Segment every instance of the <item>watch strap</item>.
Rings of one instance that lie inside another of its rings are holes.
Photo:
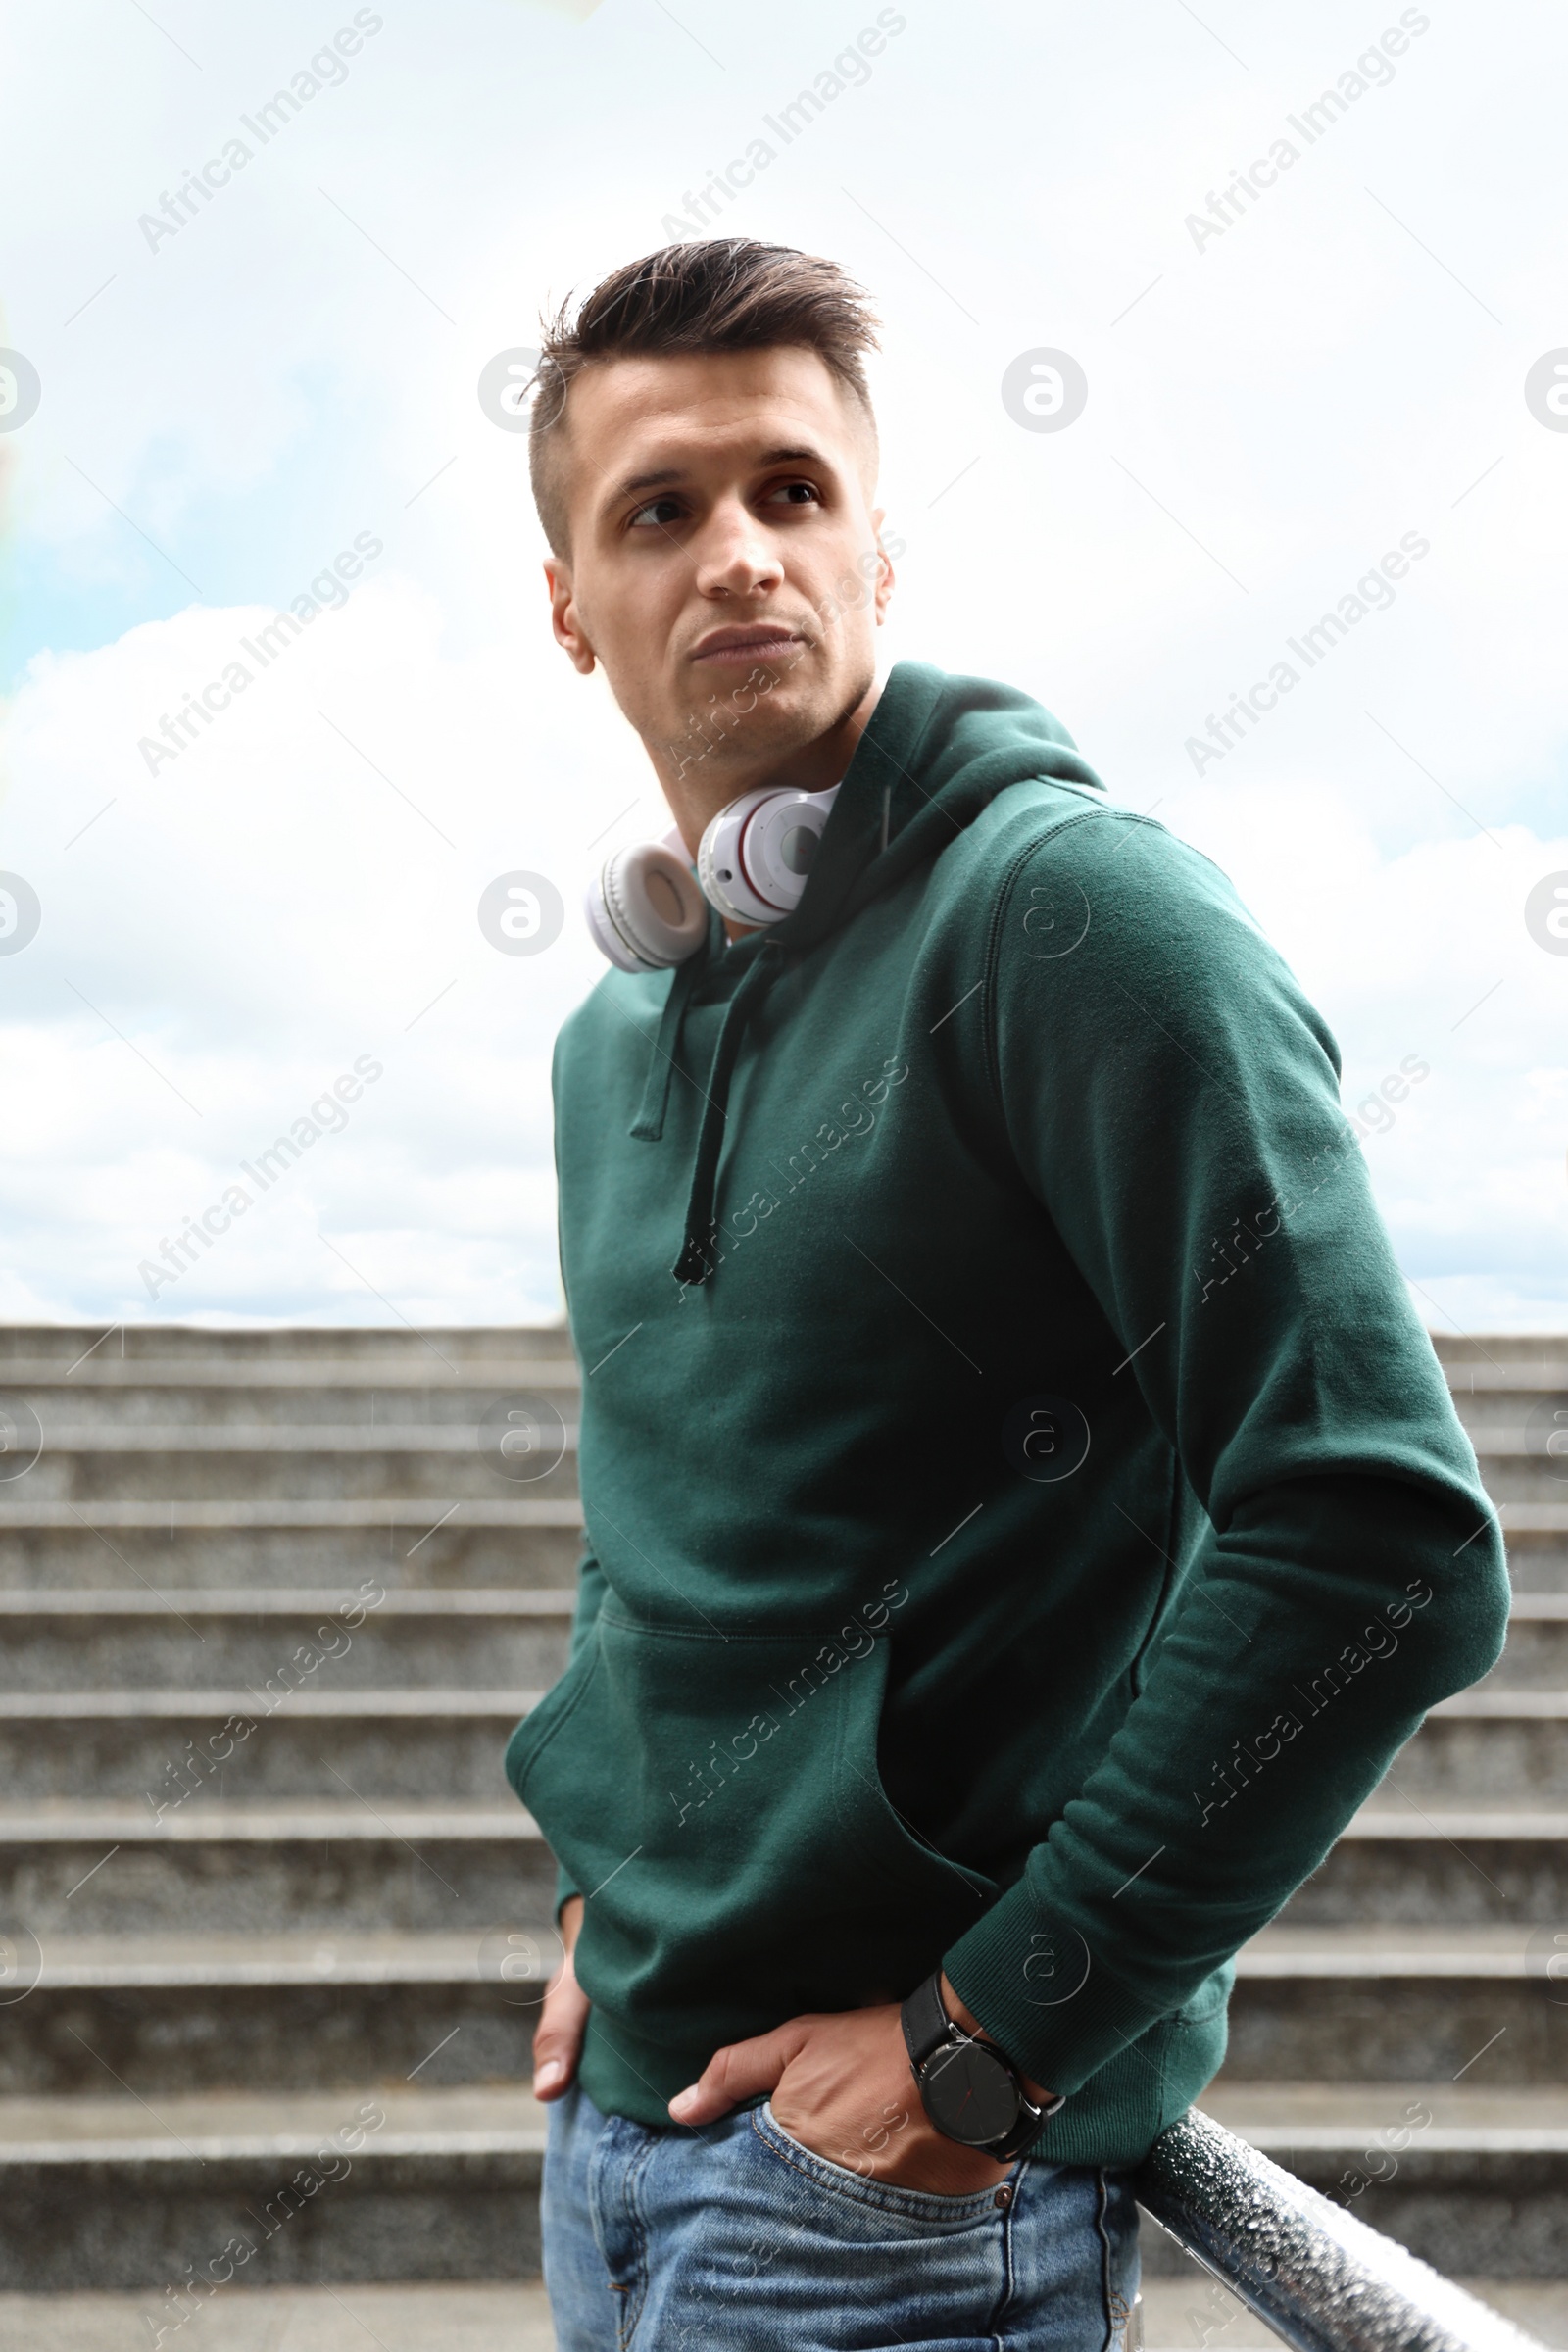
[[[948,2015],[941,1994],[941,1972],[936,1971],[910,1993],[902,2006],[901,2017],[904,2034],[911,2065],[916,2075],[936,2050],[954,2036],[955,2023]]]
[[[941,1969],[936,1970],[909,1994],[901,2006],[901,2023],[910,2062],[924,2101],[923,2069],[940,2048],[974,2040],[947,2012],[941,1990]],[[982,2043],[1011,2075],[1018,2092],[1020,2111],[1017,2121],[1002,2141],[991,2144],[990,2152],[1001,2161],[1011,2162],[1030,2146],[1046,2124],[1065,2103],[1065,2094],[1058,2093],[1038,2107],[1025,2091],[1016,2066],[993,2043],[981,2036]]]

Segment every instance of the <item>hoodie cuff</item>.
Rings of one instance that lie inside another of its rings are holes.
[[[1144,2034],[1159,2014],[1096,1959],[1081,1933],[1061,1920],[1048,1921],[1020,1880],[945,1955],[943,1965],[951,1984],[987,2033],[1026,2078],[1053,2093],[1073,2093],[1103,2065]]]

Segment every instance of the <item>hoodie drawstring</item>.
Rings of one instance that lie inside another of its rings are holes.
[[[681,1251],[671,1271],[680,1283],[702,1285],[710,1279],[713,1269],[710,1253],[717,1168],[725,1130],[729,1087],[744,1031],[760,998],[783,964],[782,949],[765,941],[726,1005],[706,1086]]]
[[[705,957],[696,955],[675,968],[650,1057],[648,1073],[638,1114],[628,1133],[633,1139],[657,1142],[662,1139],[672,1077],[677,1066],[685,1014]]]
[[[716,1265],[714,1209],[729,1090],[743,1035],[767,988],[781,971],[794,969],[876,900],[912,883],[997,798],[1017,783],[1057,782],[1081,795],[1100,794],[1100,781],[1055,720],[1029,697],[991,682],[950,677],[924,664],[897,663],[848,764],[800,906],[758,948],[724,1009],[705,1085],[680,1063],[685,1021],[699,975],[710,976],[725,948],[717,911],[710,919],[708,953],[684,966],[669,990],[631,1134],[653,1140],[663,1134],[675,1066],[704,1095],[680,1251],[672,1271],[683,1287],[709,1283]]]

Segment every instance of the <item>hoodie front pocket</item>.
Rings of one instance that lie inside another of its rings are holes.
[[[541,1749],[564,1727],[582,1698],[600,1664],[597,1644],[591,1641],[585,1643],[542,1699],[517,1725],[508,1740],[504,1762],[507,1776],[518,1797],[526,1802],[525,1784]]]
[[[514,1785],[587,1901],[577,1971],[590,1997],[652,2032],[678,2033],[700,2014],[717,2040],[737,2038],[807,2007],[848,2007],[878,1992],[901,1991],[977,1918],[995,1890],[992,1882],[940,1854],[906,1827],[888,1800],[877,1768],[877,1736],[890,1662],[888,1641],[867,1636],[863,1651],[805,1634],[735,1635],[634,1623],[605,1609],[568,1675],[514,1739],[508,1761]]]

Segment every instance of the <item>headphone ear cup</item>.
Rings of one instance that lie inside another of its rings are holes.
[[[793,911],[803,896],[815,851],[840,788],[810,794],[795,788],[761,787],[740,797],[711,819],[700,842],[697,869],[704,895],[728,918],[753,927],[775,923]]]
[[[702,948],[708,934],[709,908],[697,882],[681,855],[661,843],[642,841],[612,853],[602,868],[596,892],[590,894],[590,923],[602,948],[621,969],[662,970],[685,961]]]

